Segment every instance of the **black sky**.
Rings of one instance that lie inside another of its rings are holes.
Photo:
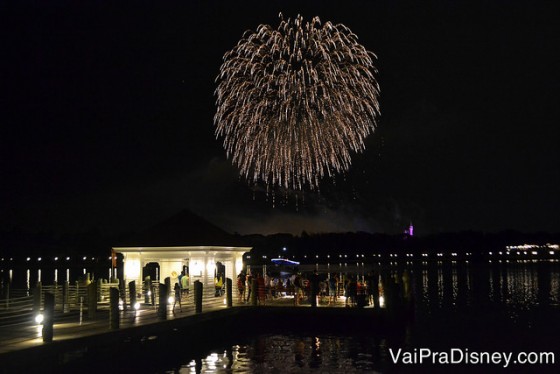
[[[399,232],[412,220],[418,233],[465,230],[560,231],[558,98],[559,80],[560,13],[554,1],[419,2],[379,1],[308,2],[274,1],[227,2],[207,1],[118,5],[99,2],[54,2],[1,2],[1,69],[0,230],[19,228],[30,231],[75,232],[97,229],[109,233],[145,228],[187,207],[230,231],[245,233],[344,231]],[[321,194],[307,194],[296,210],[293,197],[284,208],[278,198],[274,209],[262,191],[253,192],[237,176],[213,134],[214,82],[224,53],[235,45],[245,30],[254,29],[261,23],[277,25],[280,10],[287,16],[321,17],[323,21],[346,24],[358,36],[361,43],[378,56],[382,116],[376,133],[368,139],[366,152],[355,156],[351,172],[324,184]]]

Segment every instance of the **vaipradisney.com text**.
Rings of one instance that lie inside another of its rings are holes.
[[[511,365],[520,365],[555,364],[555,352],[521,352],[517,353],[509,352],[487,352],[471,351],[465,348],[452,348],[447,351],[434,351],[428,348],[416,348],[412,350],[395,349],[389,348],[390,357],[394,364],[417,365],[425,364],[458,365],[478,365],[482,364],[501,365],[505,368]]]

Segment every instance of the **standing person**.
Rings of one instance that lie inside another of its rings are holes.
[[[373,303],[373,283],[374,283],[373,279],[373,275],[371,271],[369,271],[366,276],[365,279],[365,285],[366,305],[374,304]]]
[[[357,288],[358,284],[357,283],[357,279],[352,276],[353,277],[350,277],[348,288],[349,286],[349,294],[350,302],[351,306],[356,306],[357,296]]]
[[[260,304],[264,305],[265,303],[266,294],[265,279],[261,276],[260,272],[257,276],[257,287],[258,291],[257,292],[259,303]]]
[[[252,276],[250,272],[249,272],[246,277],[246,283],[247,297],[247,301],[248,303],[251,297],[252,287]]]
[[[336,304],[337,298],[337,280],[334,274],[331,274],[328,280],[329,290],[329,305],[334,304]]]
[[[238,297],[238,302],[245,302],[245,283],[246,279],[245,275],[242,270],[237,277]]]
[[[343,287],[344,287],[345,306],[346,307],[348,307],[350,295],[349,286],[350,281],[350,277],[346,277],[348,278],[344,281]]]
[[[222,295],[223,281],[222,275],[220,274],[218,274],[215,278],[215,297],[218,297]]]
[[[380,276],[378,272],[374,271],[373,275],[372,290],[372,296],[375,309],[376,308],[380,308],[380,299],[379,280]]]
[[[298,274],[296,274],[293,281],[294,291],[294,299],[296,307],[298,305],[299,305],[301,290],[301,276],[298,272]]]
[[[309,278],[309,299],[313,307],[317,306],[317,296],[319,292],[320,288],[319,287],[319,279],[318,272],[315,270]]]
[[[181,289],[179,285],[179,283],[175,283],[174,288],[174,302],[172,310],[174,314],[176,312],[174,311],[176,303],[179,302],[180,312],[182,312],[181,297]]]
[[[184,271],[181,271],[181,272],[178,277],[178,283],[181,288],[182,288],[182,279],[184,276]]]
[[[182,278],[181,276],[181,285],[182,293],[186,293],[188,296],[189,290],[189,285],[188,280],[189,282],[189,278],[188,274],[184,274]]]

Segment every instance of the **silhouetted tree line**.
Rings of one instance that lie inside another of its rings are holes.
[[[261,259],[263,255],[268,259],[280,256],[305,262],[306,258],[310,262],[315,261],[315,256],[319,255],[320,260],[324,261],[327,255],[334,263],[341,254],[343,259],[353,260],[364,255],[367,260],[373,254],[408,253],[449,253],[453,252],[462,253],[471,252],[474,256],[492,251],[505,250],[505,246],[528,244],[542,245],[560,243],[560,234],[538,233],[525,233],[510,230],[496,233],[486,233],[475,231],[468,231],[438,234],[423,236],[394,235],[362,232],[332,233],[309,234],[304,231],[298,237],[290,234],[256,235],[244,236],[253,249],[251,255]]]
[[[253,249],[250,254],[256,256],[295,258],[302,261],[306,255],[311,262],[311,256],[332,256],[333,260],[340,255],[346,255],[348,259],[375,253],[400,253],[406,250],[417,252],[423,251],[432,252],[470,252],[474,254],[495,250],[503,250],[508,245],[534,244],[541,245],[549,243],[560,244],[560,234],[540,233],[525,233],[509,230],[496,233],[486,233],[475,231],[468,231],[409,237],[404,234],[394,235],[379,233],[358,232],[310,234],[304,231],[299,235],[281,233],[270,235],[235,235]],[[0,256],[9,256],[81,255],[94,256],[108,256],[112,247],[128,234],[108,237],[96,230],[75,234],[58,236],[51,233],[31,233],[15,230],[0,233]]]

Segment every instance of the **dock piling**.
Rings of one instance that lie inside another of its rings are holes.
[[[202,313],[203,284],[199,281],[198,280],[194,282],[194,293],[195,309],[195,313],[199,314]]]
[[[135,305],[137,301],[136,296],[136,284],[134,280],[130,282],[129,281],[128,287],[129,285],[129,294],[130,306],[133,311],[135,310]]]
[[[233,306],[232,295],[232,279],[228,278],[226,278],[226,291],[227,307],[230,308]]]
[[[163,320],[167,319],[167,314],[168,296],[168,292],[167,285],[165,284],[160,283],[159,286],[159,305],[157,311],[158,318],[163,319]]]
[[[86,286],[87,288],[87,294],[88,316],[90,319],[94,319],[96,314],[97,308],[97,286],[95,282],[93,282]]]
[[[112,287],[110,289],[110,329],[119,329],[120,320],[119,305],[120,293],[118,288]]]
[[[45,293],[44,298],[44,312],[43,325],[42,332],[43,342],[52,342],[53,340],[54,331],[53,327],[54,321],[54,315],[55,299],[54,294],[50,293]]]

